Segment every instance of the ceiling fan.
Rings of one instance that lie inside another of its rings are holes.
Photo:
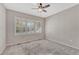
[[[38,3],[38,4],[37,8],[33,8],[31,9],[36,9],[41,12],[46,12],[48,11],[44,9],[50,7],[50,5],[48,4],[44,6],[43,7],[43,3]]]

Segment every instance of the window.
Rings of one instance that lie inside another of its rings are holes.
[[[41,23],[40,21],[29,20],[28,18],[28,20],[23,18],[16,17],[15,21],[16,25],[15,24],[16,29],[14,30],[16,30],[16,34],[24,34],[37,33],[41,33],[42,32],[42,28]]]

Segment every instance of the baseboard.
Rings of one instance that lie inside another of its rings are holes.
[[[0,53],[1,56],[4,52],[6,48],[5,46]]]
[[[61,45],[69,47],[74,49],[78,49],[79,51],[79,48],[71,46],[71,45],[59,42],[58,42],[54,40],[45,39],[51,42],[54,42]]]
[[[42,40],[44,39],[40,39],[36,40],[33,40],[25,42],[13,44],[14,45],[7,45],[7,47],[9,47],[19,45],[27,43],[30,43],[36,41]]]

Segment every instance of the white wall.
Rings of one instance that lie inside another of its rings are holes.
[[[66,45],[76,48],[78,48],[79,50],[79,5],[76,6],[71,8],[63,11],[54,15],[51,16],[46,19],[46,39],[60,43]]]
[[[6,25],[7,33],[6,31],[7,36],[6,34],[7,40],[7,46],[11,45],[15,45],[15,44],[27,42],[36,40],[40,39],[44,39],[44,19],[42,18],[30,15],[18,12],[16,11],[9,10],[5,11],[7,12],[7,18]],[[26,20],[30,19],[31,20],[36,20],[37,22],[37,20],[41,22],[43,32],[42,30],[42,33],[39,33],[27,35],[28,34],[22,35],[15,35],[15,16],[20,16],[18,17],[26,18]]]
[[[2,53],[5,48],[5,9],[3,5],[1,3],[0,6],[0,55]]]

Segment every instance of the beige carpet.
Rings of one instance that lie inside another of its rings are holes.
[[[18,45],[7,47],[4,52],[3,55],[78,55],[79,54],[79,50],[77,49],[76,49],[66,46],[60,44],[54,43],[56,42],[51,42],[47,40],[37,40],[39,41],[35,41],[28,43],[26,43]]]

